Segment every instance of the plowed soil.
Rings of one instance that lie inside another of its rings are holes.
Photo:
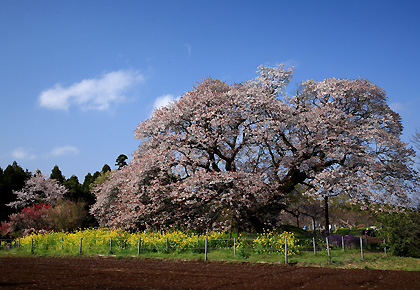
[[[420,272],[346,269],[314,268],[273,264],[222,263],[218,262],[190,261],[182,261],[143,259],[85,258],[0,257],[0,289],[312,289],[420,289]]]

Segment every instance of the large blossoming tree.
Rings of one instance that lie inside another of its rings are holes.
[[[192,90],[165,107],[155,110],[151,118],[139,124],[134,135],[142,142],[128,165],[112,172],[108,180],[95,188],[97,201],[91,210],[101,225],[128,228],[146,224],[164,228],[175,226],[190,228],[225,229],[231,227],[252,227],[259,230],[265,225],[275,225],[277,214],[286,204],[287,197],[297,186],[307,189],[306,194],[327,201],[329,197],[339,194],[347,194],[351,201],[367,206],[373,203],[383,206],[390,204],[404,206],[409,202],[408,195],[416,185],[416,173],[412,168],[413,150],[400,140],[402,128],[399,116],[388,107],[384,91],[366,80],[330,79],[320,82],[311,81],[303,82],[295,95],[290,97],[283,92],[291,78],[293,69],[287,70],[281,65],[273,68],[260,66],[258,78],[245,83],[230,85],[217,80],[205,79]]]

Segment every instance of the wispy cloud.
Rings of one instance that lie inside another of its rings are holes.
[[[72,146],[63,146],[59,147],[55,147],[49,154],[49,155],[54,156],[60,156],[71,155],[75,155],[79,154],[79,150],[76,147]]]
[[[284,64],[285,68],[287,68],[294,67],[295,69],[300,66],[301,66],[301,63],[299,61],[292,59],[287,59],[281,62],[280,63]]]
[[[39,96],[38,101],[40,106],[51,109],[68,110],[71,105],[79,106],[83,110],[97,110],[101,111],[110,109],[111,106],[123,102],[127,99],[125,95],[130,87],[136,84],[144,81],[144,76],[137,71],[129,70],[120,70],[104,74],[98,78],[86,79],[63,88],[62,85],[58,83],[51,88],[43,91]]]
[[[406,104],[399,102],[394,102],[389,105],[391,109],[395,111],[400,112],[400,113],[408,110],[407,104]]]
[[[20,160],[31,160],[36,158],[36,155],[31,153],[30,151],[22,147],[18,147],[11,152],[11,156],[15,159]]]
[[[183,45],[186,47],[188,54],[189,58],[191,56],[192,52],[192,48],[190,44],[186,43]]]
[[[34,154],[28,149],[23,147],[19,147],[13,150],[10,154],[10,156],[16,160],[31,160],[41,158],[56,157],[72,155],[77,155],[79,154],[79,150],[74,146],[68,145],[64,146],[59,146],[54,148],[49,152],[45,154],[38,156]]]
[[[416,108],[420,102],[420,98],[416,98],[406,102],[394,102],[389,104],[390,108],[395,111],[401,114],[405,114],[406,115],[414,113],[413,108]]]
[[[175,97],[175,96],[171,94],[167,94],[159,97],[154,101],[154,105],[153,109],[157,109],[165,106],[169,104],[169,103],[179,99],[181,97]]]

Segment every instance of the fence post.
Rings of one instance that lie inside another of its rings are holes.
[[[236,256],[236,238],[234,238],[234,256]]]
[[[205,241],[205,261],[207,261],[207,252],[208,248],[207,247],[208,243],[208,239],[206,236]]]
[[[330,250],[328,237],[326,237],[327,250],[328,254],[329,263],[331,263],[331,255]]]
[[[288,262],[288,256],[287,241],[287,237],[285,237],[285,263],[287,266]]]
[[[20,237],[18,240],[18,246],[17,248],[19,251],[20,247]]]
[[[315,237],[313,237],[313,245],[314,255],[316,255],[316,246]]]
[[[344,237],[343,235],[342,237],[342,250],[344,251],[345,250]]]
[[[31,254],[33,254],[34,253],[33,248],[33,238],[31,238]]]
[[[79,253],[81,256],[82,252],[82,242],[83,238],[80,239],[80,244]]]
[[[368,237],[366,234],[365,239],[365,244],[367,251],[368,249]]]
[[[361,259],[363,260],[364,259],[363,252],[363,241],[362,237],[360,237],[360,241],[361,253]]]
[[[385,243],[385,239],[383,240],[384,248],[384,253],[387,254],[386,244]]]
[[[62,236],[61,240],[62,244],[61,242],[61,251],[63,251],[64,238]]]
[[[137,256],[139,256],[141,248],[141,238],[139,237],[138,243],[138,247]]]

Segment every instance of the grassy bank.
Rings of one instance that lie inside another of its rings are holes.
[[[387,255],[377,247],[369,247],[364,249],[362,258],[360,249],[349,241],[344,251],[339,244],[330,243],[331,249],[329,258],[326,246],[325,240],[321,238],[316,239],[317,250],[315,255],[313,248],[313,241],[311,237],[305,236],[297,236],[290,232],[281,232],[265,231],[261,234],[250,235],[246,234],[231,237],[228,233],[215,232],[204,235],[179,231],[134,233],[102,229],[90,229],[67,233],[55,233],[33,234],[14,241],[11,248],[0,247],[0,256],[54,256],[65,257],[88,256],[108,256],[118,258],[144,258],[167,259],[202,260],[230,262],[268,263],[285,264],[285,242],[287,241],[287,254],[288,263],[300,266],[397,270],[420,271],[420,259],[397,257]],[[205,252],[205,245],[207,245],[207,256]]]
[[[391,270],[420,271],[420,259],[405,257],[396,257],[389,254],[379,253],[365,253],[362,261],[360,251],[356,250],[347,250],[344,252],[340,250],[333,250],[331,253],[332,258],[330,264],[326,251],[318,252],[315,256],[313,252],[303,251],[296,255],[288,258],[288,262],[293,265],[308,267],[326,267],[352,269],[352,268],[365,269]],[[85,256],[89,257],[104,256],[112,257],[118,259],[143,259],[147,258],[162,259],[205,260],[204,253],[196,251],[172,252],[144,252],[138,255],[130,251],[109,252],[105,254],[84,254],[55,251],[39,251],[34,254],[14,248],[9,250],[0,249],[0,256],[25,256],[29,257],[38,256],[67,257],[76,257]],[[256,253],[252,252],[233,255],[232,250],[210,250],[207,255],[207,261],[217,261],[231,263],[242,262],[251,263],[263,263],[284,264],[284,255],[277,253]]]

